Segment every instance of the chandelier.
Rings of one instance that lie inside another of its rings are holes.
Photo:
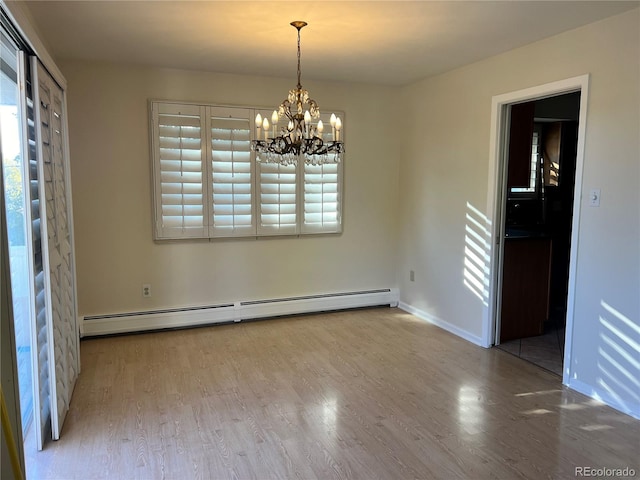
[[[270,126],[268,118],[264,118],[258,113],[255,119],[256,139],[251,142],[251,149],[256,152],[257,161],[287,165],[295,165],[299,161],[303,161],[307,164],[315,165],[340,162],[344,151],[344,142],[340,140],[342,125],[341,119],[332,114],[330,118],[331,131],[324,132],[325,127],[320,119],[320,112],[318,104],[310,98],[308,91],[302,88],[301,83],[300,54],[300,30],[308,24],[303,21],[295,21],[290,24],[297,29],[297,85],[295,89],[289,91],[288,97],[281,103],[278,109],[273,111]],[[281,120],[284,125],[278,131],[278,124]]]

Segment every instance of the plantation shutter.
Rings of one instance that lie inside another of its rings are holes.
[[[342,181],[343,163],[326,163],[322,165],[303,165],[303,188],[301,230],[301,234],[338,233],[342,232],[342,221],[341,217],[342,207]],[[321,119],[326,127],[322,138],[326,141],[334,140],[332,129],[330,125],[330,114],[322,114]],[[344,119],[344,113],[338,111],[337,115]],[[341,135],[345,135],[342,130]]]
[[[164,239],[207,236],[207,221],[208,215],[206,211],[207,185],[203,183],[205,168],[205,160],[206,130],[203,124],[205,117],[205,107],[200,106],[159,103],[152,103],[154,160],[156,164],[154,169],[155,179],[154,185],[156,196],[156,219],[155,231],[157,239]]]
[[[294,235],[298,233],[297,221],[296,194],[297,169],[295,165],[283,166],[277,164],[260,162],[257,167],[259,172],[258,187],[260,192],[259,207],[259,221],[257,231],[259,235]]]
[[[339,175],[343,163],[328,163],[321,165],[304,165],[304,172],[303,216],[301,228],[301,233],[307,234],[318,233],[337,233],[341,231],[341,193]]]
[[[236,237],[340,233],[342,229],[342,163],[331,163],[315,166],[301,162],[297,165],[284,166],[263,162],[256,162],[255,153],[251,149],[251,141],[255,134],[254,116],[259,112],[263,117],[270,118],[272,112],[244,107],[187,104],[151,101],[153,173],[155,222],[154,235],[156,240],[198,238],[232,238]],[[328,115],[321,115],[325,126],[323,137],[326,142],[334,140]],[[267,133],[273,135],[272,125]]]
[[[46,288],[41,231],[38,160],[38,150],[36,120],[36,110],[34,106],[34,85],[31,80],[33,64],[28,61],[24,52],[20,51],[18,55],[18,77],[24,84],[23,94],[20,98],[20,110],[25,115],[19,115],[22,121],[21,128],[22,152],[25,162],[23,174],[28,186],[25,190],[25,203],[31,207],[24,210],[27,227],[26,242],[29,259],[28,263],[31,270],[30,278],[32,282],[30,288],[31,314],[31,325],[32,365],[35,373],[32,377],[33,383],[33,412],[34,432],[37,450],[42,450],[45,442],[51,435],[51,382],[50,378],[48,314],[49,292]]]
[[[66,150],[66,128],[64,92],[34,56],[32,63],[36,75],[38,114],[37,123],[40,152],[39,160],[41,227],[44,258],[44,282],[49,295],[47,310],[48,347],[52,435],[54,440],[59,439],[64,420],[69,409],[71,397],[79,372],[79,332],[77,326],[77,310],[75,284],[75,270],[73,250],[70,180]]]
[[[252,109],[208,107],[209,115],[211,143],[211,170],[212,192],[211,202],[212,219],[209,231],[210,237],[247,236],[255,236],[256,232],[253,209],[253,186],[254,165],[251,149],[251,128],[250,121]]]

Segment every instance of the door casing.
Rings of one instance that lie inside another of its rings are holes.
[[[588,99],[589,73],[533,87],[492,97],[490,148],[487,205],[486,212],[490,229],[489,276],[489,285],[488,300],[483,308],[483,323],[482,338],[483,346],[488,347],[496,344],[499,338],[496,334],[499,329],[499,313],[503,251],[504,225],[506,186],[506,174],[508,147],[509,106],[521,102],[541,99],[577,91],[581,91],[576,160],[575,185],[574,193],[567,305],[565,343],[564,347],[563,384],[568,384],[570,376],[572,343],[574,322],[575,282],[576,278],[580,212],[582,193],[582,183]]]

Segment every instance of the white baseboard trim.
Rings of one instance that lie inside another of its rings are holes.
[[[404,302],[399,302],[398,307],[403,310],[414,315],[415,316],[420,319],[426,321],[443,329],[476,345],[484,347],[484,345],[481,337],[472,334],[452,324],[427,313]]]
[[[280,316],[386,305],[393,307],[398,306],[399,292],[396,288],[351,292],[344,292],[275,299],[244,301],[226,304],[168,309],[162,310],[87,316],[82,317],[81,326],[82,337],[138,332],[152,330],[187,327]]]
[[[621,402],[619,399],[605,391],[595,388],[592,386],[576,379],[570,379],[566,386],[583,394],[591,398],[598,400],[607,405],[615,409],[636,419],[640,420],[640,404],[632,402]]]

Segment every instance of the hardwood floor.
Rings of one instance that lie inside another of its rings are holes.
[[[633,468],[639,476],[640,422],[562,386],[557,376],[497,349],[482,349],[397,309],[380,308],[277,319],[195,329],[86,340],[81,343],[82,369],[60,440],[47,445],[44,451],[27,455],[29,479],[343,479],[451,479],[574,478],[575,467]]]

